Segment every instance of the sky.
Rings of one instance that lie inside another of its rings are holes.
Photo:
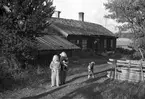
[[[80,12],[84,12],[84,20],[87,22],[96,23],[101,25],[105,27],[114,33],[117,32],[117,28],[116,27],[117,23],[113,20],[109,19],[105,19],[104,16],[104,15],[108,14],[108,11],[106,10],[104,5],[102,5],[108,1],[109,0],[53,0],[53,5],[56,6],[56,11],[61,11],[60,16],[60,18],[73,19],[78,20],[78,13]]]

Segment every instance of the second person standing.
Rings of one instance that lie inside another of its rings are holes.
[[[67,55],[65,52],[61,52],[63,53],[60,53],[60,62],[61,66],[60,77],[60,84],[65,84],[66,83],[66,79],[68,68],[68,63],[69,63]]]

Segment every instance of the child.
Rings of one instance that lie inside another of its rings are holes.
[[[61,67],[59,59],[60,58],[56,55],[54,55],[52,60],[50,64],[51,74],[51,87],[56,86],[54,85],[59,86],[60,81],[59,77],[60,79],[59,74]]]
[[[88,69],[88,80],[90,77],[94,78],[94,73],[93,69],[95,64],[95,62],[91,62],[90,64],[89,62]]]

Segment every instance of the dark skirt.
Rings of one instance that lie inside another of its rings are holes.
[[[61,70],[60,73],[60,84],[65,84],[66,76],[66,72],[68,71]]]

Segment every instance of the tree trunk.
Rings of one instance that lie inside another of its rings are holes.
[[[142,51],[141,50],[141,48],[139,48],[140,54],[141,52],[142,59],[143,60],[144,60],[144,56]]]

